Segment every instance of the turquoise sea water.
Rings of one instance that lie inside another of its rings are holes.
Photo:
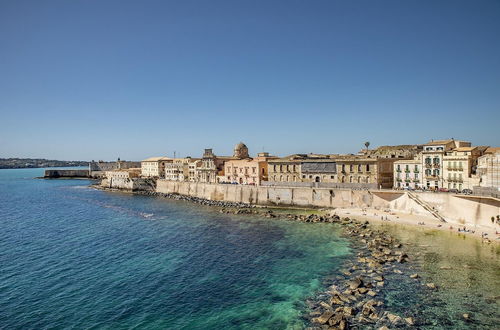
[[[165,199],[99,191],[89,188],[85,180],[41,180],[32,178],[42,175],[43,169],[24,169],[20,170],[0,170],[0,328],[11,329],[85,328],[124,329],[138,328],[161,329],[302,328],[305,322],[300,317],[304,309],[304,300],[320,288],[322,278],[336,270],[350,253],[348,241],[339,237],[337,226],[326,224],[309,224],[272,220],[255,217],[220,214],[210,208]]]

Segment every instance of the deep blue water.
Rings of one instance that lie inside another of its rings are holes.
[[[43,174],[43,169],[0,170],[0,328],[12,329],[87,328],[129,329],[134,328],[161,329],[302,328],[301,314],[305,309],[303,301],[321,287],[321,279],[337,269],[350,252],[347,241],[339,237],[338,227],[328,224],[314,225],[253,217],[221,214],[210,208],[166,199],[107,192],[91,189],[85,180],[50,180],[32,179]]]

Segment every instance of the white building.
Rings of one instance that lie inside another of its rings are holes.
[[[394,162],[394,189],[401,189],[406,187],[413,189],[419,189],[423,187],[422,172],[422,162],[420,154],[415,159],[405,160],[399,160]]]

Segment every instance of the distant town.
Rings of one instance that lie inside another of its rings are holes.
[[[468,194],[498,195],[500,186],[500,148],[487,146],[473,146],[471,142],[453,139],[432,140],[424,144],[385,146],[369,149],[370,143],[365,141],[363,148],[355,154],[295,154],[280,158],[263,151],[250,158],[248,147],[243,143],[238,143],[234,148],[233,156],[217,156],[212,149],[205,149],[201,157],[172,158],[164,156],[151,157],[140,162],[90,162],[89,172],[108,180],[110,186],[117,185],[121,181],[136,178],[147,178],[159,180],[202,183],[268,186],[285,186],[333,188],[427,190]]]
[[[52,160],[42,159],[20,158],[0,158],[0,169],[5,169],[28,168],[34,168],[57,167],[64,167],[83,166],[87,166],[89,162],[83,161],[68,161]]]

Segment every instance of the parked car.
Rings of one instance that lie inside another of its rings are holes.
[[[464,189],[463,188],[462,193],[468,195],[470,195],[474,192],[470,189]]]
[[[439,191],[442,192],[447,192],[450,191],[446,188],[439,188]]]
[[[449,189],[448,192],[456,194],[459,193],[458,189]]]

